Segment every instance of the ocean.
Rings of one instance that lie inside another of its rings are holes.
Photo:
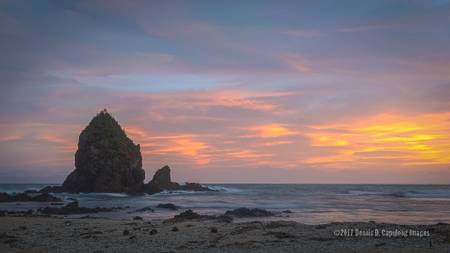
[[[106,217],[113,219],[126,219],[137,216],[150,219],[154,218],[161,219],[169,218],[185,209],[191,209],[201,214],[220,214],[228,210],[241,207],[256,208],[261,208],[280,213],[276,217],[268,219],[285,220],[292,220],[307,224],[316,224],[346,221],[372,221],[390,223],[413,224],[434,224],[439,222],[450,223],[450,185],[339,185],[317,184],[204,184],[217,192],[188,192],[184,191],[164,192],[152,195],[129,196],[125,194],[115,193],[93,193],[71,194],[65,193],[54,194],[68,202],[73,198],[79,200],[80,206],[93,207],[130,207],[126,209],[108,213],[98,213],[90,216]],[[0,210],[25,210],[47,206],[47,203],[23,202],[19,203],[0,203]],[[38,190],[47,185],[29,184],[0,184],[0,192],[22,192],[26,190]],[[182,208],[176,211],[154,208],[156,212],[134,212],[134,210],[146,207],[154,207],[160,203],[172,203]],[[288,209],[292,213],[282,213]]]

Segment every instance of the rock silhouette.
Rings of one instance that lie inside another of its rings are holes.
[[[155,173],[152,180],[145,186],[145,192],[150,193],[150,194],[160,192],[164,190],[175,190],[179,188],[181,186],[177,183],[171,181],[170,168],[170,167],[166,165]]]
[[[43,193],[54,193],[69,192],[73,193],[86,192],[122,192],[134,194],[139,193],[144,193],[152,194],[167,190],[210,191],[210,189],[197,183],[187,183],[183,186],[171,181],[170,167],[166,165],[155,173],[152,179],[148,184],[144,184],[145,172],[142,168],[142,158],[139,144],[135,145],[131,139],[126,136],[126,134],[117,121],[104,109],[93,118],[89,124],[81,133],[79,137],[78,148],[75,155],[75,165],[76,169],[69,174],[65,180],[62,186],[49,186],[45,187],[38,192]]]
[[[144,184],[145,172],[142,168],[142,159],[139,145],[135,145],[132,140],[127,137],[124,131],[117,122],[105,109],[95,116],[88,125],[81,133],[79,137],[78,149],[75,155],[75,170],[71,172],[64,182],[62,187],[64,191],[71,192],[141,192]]]

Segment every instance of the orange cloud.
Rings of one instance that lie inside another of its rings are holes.
[[[0,136],[0,142],[14,141],[22,139],[22,136],[13,134],[7,134],[9,135],[4,135]]]
[[[354,166],[360,164],[380,164],[384,162],[388,162],[403,166],[420,165],[441,165],[450,164],[450,112],[411,116],[395,114],[382,114],[372,117],[354,120],[346,123],[312,126],[313,131],[308,135],[313,145],[323,147],[333,147],[334,151],[330,154],[316,156],[305,159],[304,163],[321,164],[328,164],[332,166],[341,165]]]
[[[279,124],[268,124],[266,125],[262,125],[250,128],[248,130],[256,134],[252,135],[248,135],[243,137],[254,137],[269,138],[273,138],[287,136],[295,134],[296,133],[292,131],[283,125]]]
[[[124,129],[128,135],[138,143],[140,143],[143,155],[165,155],[178,154],[193,160],[198,165],[204,165],[210,162],[209,156],[206,153],[202,152],[208,148],[207,144],[196,139],[196,136],[187,134],[175,134],[171,135],[154,133],[154,134],[134,126],[129,126]]]

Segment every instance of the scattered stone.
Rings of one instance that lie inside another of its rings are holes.
[[[143,220],[143,218],[139,216],[136,216],[132,219],[135,220]]]
[[[174,216],[174,219],[187,220],[198,219],[202,217],[203,216],[197,213],[196,213],[190,209],[187,210],[179,214]]]
[[[265,226],[265,228],[272,229],[283,227],[293,227],[297,224],[295,222],[291,221],[274,221],[267,223]]]
[[[181,222],[191,220],[216,220],[220,222],[224,222],[228,223],[232,222],[233,218],[231,216],[227,215],[221,215],[217,216],[211,215],[201,215],[197,213],[196,213],[190,209],[187,210],[179,214],[174,216],[174,218],[163,221],[166,222]]]
[[[294,213],[290,210],[285,210],[283,211],[282,212],[282,213],[286,213],[289,214]]]
[[[135,237],[137,236],[133,235],[128,238],[131,240],[133,240],[137,238]]]
[[[138,209],[133,212],[154,212],[154,209],[150,207],[143,207],[145,208]]]
[[[264,209],[255,208],[251,209],[247,208],[237,208],[239,209],[230,210],[225,212],[225,215],[233,216],[241,218],[244,217],[265,217],[272,216],[275,214],[271,212]]]
[[[215,218],[220,222],[229,223],[231,223],[233,221],[233,217],[223,214],[225,215],[220,215]]]
[[[78,202],[71,202],[66,205],[66,206],[59,208],[51,207],[47,207],[39,209],[39,212],[43,214],[54,215],[65,215],[76,214],[93,213],[106,212],[110,212],[120,208],[107,208],[97,207],[93,208],[81,207],[78,206]]]
[[[289,239],[296,238],[296,236],[292,234],[284,232],[278,231],[271,231],[264,234],[265,235],[270,235],[276,237],[278,239]]]
[[[178,232],[179,230],[176,226],[172,228],[171,231],[174,232]]]
[[[130,234],[131,233],[127,230],[124,230],[123,233],[124,236],[126,236]]]
[[[157,234],[157,230],[156,229],[152,229],[149,233],[151,235]]]
[[[211,233],[217,233],[218,231],[219,230],[215,227],[211,227],[210,230]]]
[[[167,203],[163,204],[161,203],[157,205],[157,208],[163,208],[173,210],[178,210],[178,206],[175,205],[171,203]]]

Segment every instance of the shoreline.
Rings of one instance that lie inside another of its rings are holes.
[[[91,218],[43,217],[20,217],[2,216],[0,220],[0,252],[146,252],[311,252],[446,252],[450,250],[450,225],[442,223],[431,225],[409,225],[366,222],[337,222],[315,225],[309,225],[291,221],[254,221],[236,220],[230,223],[217,220],[157,220],[153,219],[133,220],[128,219],[120,220]],[[382,229],[390,233],[381,234]],[[406,230],[408,234],[401,233]],[[377,229],[379,234],[375,235]]]

